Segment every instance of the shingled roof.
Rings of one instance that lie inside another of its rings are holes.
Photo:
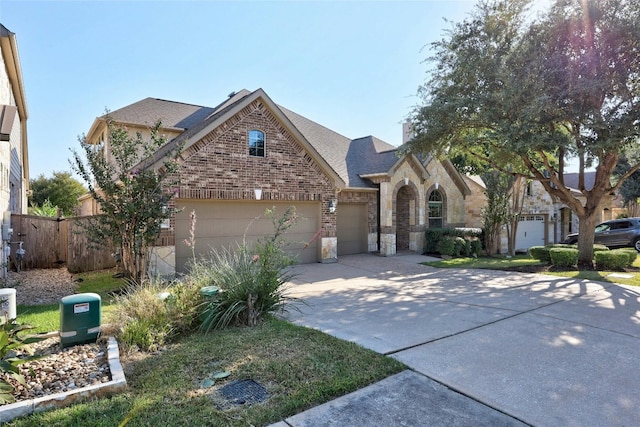
[[[153,98],[146,98],[132,104],[104,115],[102,118],[110,117],[117,122],[122,123],[138,125],[151,126],[160,120],[163,127],[184,130],[188,129],[200,122],[213,113],[216,109],[212,108]]]
[[[282,106],[277,106],[282,113],[345,183],[348,188],[374,188],[370,181],[361,178],[360,175],[388,172],[398,160],[396,153],[397,148],[373,136],[364,137],[353,140],[321,125]],[[164,127],[185,130],[170,145],[187,139],[204,129],[248,96],[254,93],[247,90],[231,93],[228,98],[216,107],[207,107],[153,98],[147,98],[109,113],[110,117],[120,123],[150,126],[160,120]],[[172,147],[166,146],[156,155],[162,155]]]

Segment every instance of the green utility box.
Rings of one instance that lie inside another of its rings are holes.
[[[213,286],[205,286],[200,289],[200,294],[204,302],[207,307],[200,313],[199,318],[200,322],[204,322],[208,316],[209,309],[208,305],[215,297],[219,292],[220,288]]]
[[[101,298],[98,294],[92,293],[82,293],[63,297],[60,301],[60,339],[62,348],[78,344],[82,344],[96,341],[100,331],[101,321]]]

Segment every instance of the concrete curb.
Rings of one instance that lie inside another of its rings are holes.
[[[65,407],[77,402],[83,401],[95,397],[106,397],[124,391],[127,386],[126,380],[119,357],[119,350],[117,342],[114,337],[108,337],[107,354],[112,380],[105,383],[79,388],[68,392],[58,393],[34,399],[27,400],[6,405],[0,407],[0,423],[8,422],[16,418],[50,410]]]

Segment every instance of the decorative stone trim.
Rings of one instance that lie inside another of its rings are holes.
[[[321,263],[333,263],[337,262],[337,237],[323,237],[321,240]]]
[[[380,243],[380,255],[385,256],[392,256],[396,254],[396,237],[395,232],[391,234],[381,234],[380,237],[381,242]]]

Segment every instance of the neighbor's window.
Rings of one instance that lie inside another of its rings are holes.
[[[249,155],[253,156],[264,157],[265,155],[265,135],[263,131],[257,130],[249,130]]]
[[[443,205],[443,197],[439,191],[434,191],[429,195],[428,208],[428,214],[429,228],[442,228],[444,224],[443,221],[443,214],[444,210]]]

